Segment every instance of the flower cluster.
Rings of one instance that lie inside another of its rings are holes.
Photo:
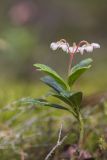
[[[71,47],[68,42],[65,42],[67,41],[63,39],[61,40],[56,42],[52,42],[50,45],[50,48],[53,50],[58,50],[56,49],[61,48],[64,52],[69,53],[81,53],[83,55],[84,52],[92,52],[94,49],[99,48],[100,48],[100,45],[97,43],[89,43],[86,41],[81,41],[77,46],[76,43],[73,43],[73,45]]]

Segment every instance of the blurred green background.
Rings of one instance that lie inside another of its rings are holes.
[[[13,101],[23,97],[38,97],[45,94],[48,90],[39,80],[42,75],[33,66],[34,63],[43,63],[53,68],[64,77],[66,77],[69,57],[61,51],[53,52],[50,48],[50,43],[64,38],[71,44],[74,42],[78,42],[82,40],[86,40],[90,42],[95,42],[101,44],[101,49],[96,50],[92,53],[87,53],[82,56],[78,54],[75,57],[74,64],[88,57],[94,59],[92,68],[77,81],[74,89],[83,91],[86,96],[96,92],[107,91],[107,51],[106,53],[107,47],[107,9],[106,0],[32,0],[0,0],[0,129],[7,134],[12,130],[16,136],[25,134],[25,140],[27,140],[25,148],[29,148],[30,144],[39,145],[43,142],[51,143],[56,142],[57,133],[56,130],[60,127],[59,123],[61,119],[61,115],[63,115],[64,127],[66,131],[71,126],[71,122],[73,123],[72,117],[64,112],[60,113],[54,110],[46,109],[37,110],[29,108],[22,109],[20,114],[17,109],[8,111],[2,108],[7,107]],[[90,127],[92,124],[92,129],[96,127],[97,129],[98,122],[100,122],[104,116],[101,111],[101,115],[96,115],[96,120],[90,117],[89,122]],[[0,157],[4,160],[9,156],[14,159],[14,153],[15,155],[15,160],[17,156],[16,150],[11,155],[7,150],[5,153],[1,152]],[[97,138],[100,133],[95,129],[91,135],[92,140],[87,146],[92,149],[93,139]],[[8,144],[18,141],[18,146],[23,142],[20,137],[12,141],[10,136]],[[26,132],[26,129],[31,129],[27,131],[37,135],[29,140],[26,137],[30,134]],[[85,113],[86,116],[96,111],[86,109]],[[106,126],[106,117],[105,115],[104,124]],[[5,144],[6,139],[7,138],[1,143]],[[75,133],[72,137],[76,137]],[[38,154],[38,147],[36,152]],[[33,151],[27,150],[32,153]],[[25,132],[23,132],[24,127]],[[57,127],[54,125],[57,124]]]

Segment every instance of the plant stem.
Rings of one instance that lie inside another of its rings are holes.
[[[79,42],[77,46],[75,45],[77,44],[74,44],[73,50],[74,51],[70,52],[69,45],[68,47],[66,40],[65,42],[68,48],[68,50],[70,57],[68,69],[68,76],[70,73],[71,68],[72,64],[72,61],[74,57],[74,55],[77,51],[79,47],[83,44],[88,44],[88,42],[84,40],[83,40]],[[76,49],[75,47],[76,46]]]
[[[84,125],[83,118],[80,112],[79,114],[79,119],[80,131],[79,144],[79,148],[82,148],[83,141],[84,135]]]
[[[72,62],[74,55],[74,53],[73,53],[71,54],[70,55],[69,63],[68,70],[68,76],[70,74],[71,66],[72,66]]]

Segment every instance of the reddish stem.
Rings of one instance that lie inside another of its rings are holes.
[[[75,45],[72,52],[70,51],[69,46],[66,40],[65,39],[61,39],[60,41],[66,43],[69,55],[70,55],[69,65],[68,68],[68,76],[69,74],[71,69],[72,63],[74,56],[74,55],[77,51],[79,47],[83,44],[87,44],[88,42],[84,40],[80,41],[76,47],[76,48],[75,50]]]
[[[84,40],[83,40],[79,42],[76,48],[75,53],[77,51],[79,47],[83,44],[88,44],[88,42]]]
[[[75,50],[74,50],[74,48],[73,48],[73,51],[71,53],[69,49],[69,46],[67,45],[68,48],[68,53],[70,54],[70,61],[69,60],[68,75],[70,73],[71,67],[72,66],[72,61],[74,57],[74,54],[76,53],[79,47],[81,46],[82,44],[87,44],[88,42],[84,40],[79,42]],[[66,44],[67,44],[67,43]]]
[[[74,51],[71,53],[69,53],[70,55],[69,65],[68,70],[68,76],[69,74],[71,69],[72,63],[72,62],[74,55],[75,52]]]

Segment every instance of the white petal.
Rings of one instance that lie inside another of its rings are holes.
[[[60,47],[61,49],[61,46],[63,43],[59,41],[57,42],[56,43],[59,49]]]
[[[92,48],[100,48],[100,45],[97,43],[92,43],[90,44],[94,47]]]
[[[71,53],[73,53],[74,49],[73,47],[69,47],[70,54]]]
[[[74,52],[77,53],[79,52],[79,47],[77,50],[77,47],[74,47]]]
[[[92,45],[88,45],[84,47],[85,51],[90,52],[94,51],[93,50],[93,46]]]
[[[82,56],[85,50],[84,46],[80,47],[78,49],[81,54]]]
[[[52,50],[56,50],[58,47],[57,43],[53,42],[50,44],[50,47]]]
[[[59,47],[61,47],[63,51],[68,53],[68,48],[67,44],[63,44]]]

